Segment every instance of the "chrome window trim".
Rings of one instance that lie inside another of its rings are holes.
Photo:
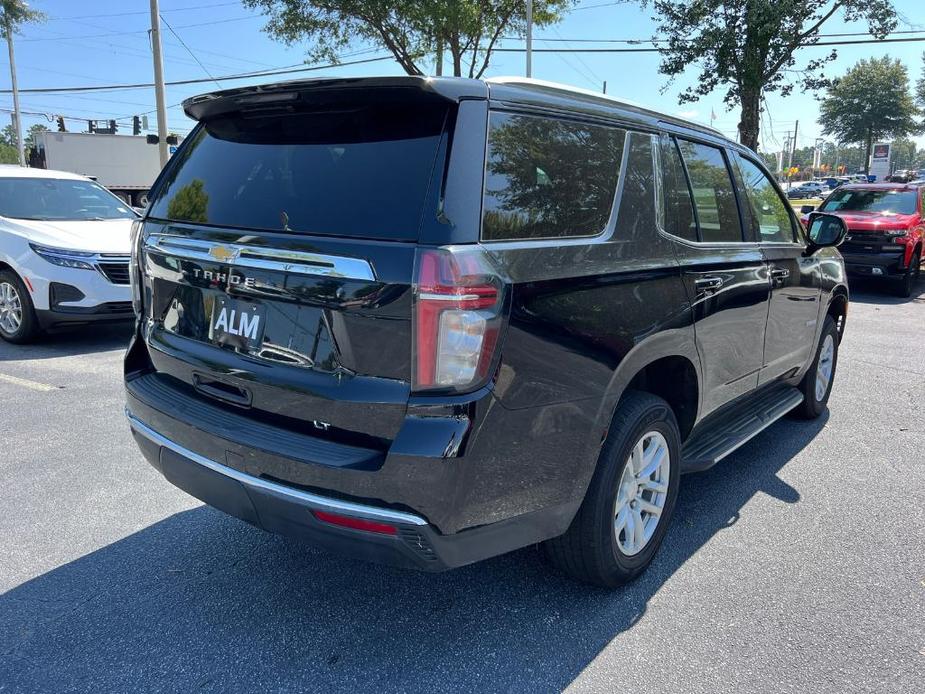
[[[145,250],[181,258],[257,269],[350,279],[374,281],[376,276],[371,264],[364,259],[231,243],[218,243],[181,236],[162,234],[151,234],[145,240]]]
[[[265,480],[236,470],[192,451],[166,437],[153,429],[136,417],[126,407],[125,414],[132,429],[152,442],[176,453],[199,465],[231,479],[235,480],[247,487],[290,500],[315,509],[377,521],[403,525],[422,526],[428,525],[426,520],[414,514],[366,505],[322,496]]]

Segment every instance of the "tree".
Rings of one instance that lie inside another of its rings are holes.
[[[14,146],[4,143],[0,143],[0,164],[19,164],[17,149]]]
[[[923,66],[922,77],[916,82],[916,100],[919,106],[925,111],[925,53],[922,54]]]
[[[43,124],[37,123],[30,127],[24,143],[27,148],[31,148],[35,146],[36,134],[40,132],[48,132],[49,128]]]
[[[740,106],[739,138],[741,143],[757,150],[763,99],[768,92],[779,92],[786,96],[798,85],[807,90],[825,88],[829,82],[823,71],[824,66],[836,57],[835,51],[811,60],[799,71],[794,70],[798,48],[818,43],[820,29],[831,19],[839,15],[846,21],[865,20],[871,34],[880,39],[896,27],[897,21],[892,0],[627,0],[647,5],[650,1],[655,9],[658,32],[653,38],[661,53],[660,72],[672,78],[682,74],[692,65],[698,65],[699,75],[694,84],[680,93],[679,103],[693,102],[719,88],[725,88],[724,100],[728,107]],[[788,76],[796,72],[800,74],[792,82]]]
[[[819,122],[825,134],[833,135],[842,142],[865,143],[864,171],[868,171],[871,147],[875,139],[906,137],[919,131],[921,127],[917,120],[919,113],[911,94],[907,69],[901,62],[886,57],[860,61],[830,87],[820,106]]]
[[[497,40],[503,35],[524,35],[526,2],[518,0],[243,0],[245,7],[262,10],[269,19],[265,30],[273,37],[290,45],[302,40],[311,40],[310,59],[337,62],[337,54],[354,41],[369,43],[390,51],[404,71],[411,76],[427,74],[421,62],[445,50],[451,54],[454,76],[481,77],[487,68]],[[559,21],[564,10],[574,4],[575,0],[534,0],[533,22],[540,28]]]
[[[188,184],[179,189],[168,204],[167,216],[170,219],[204,223],[208,221],[207,211],[209,196],[205,191],[203,180],[196,178]]]
[[[918,168],[917,163],[920,156],[915,141],[908,138],[899,138],[892,141],[891,154],[891,165],[894,170],[904,170]]]

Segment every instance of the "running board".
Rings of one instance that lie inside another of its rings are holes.
[[[803,395],[797,388],[782,384],[768,388],[752,399],[734,405],[726,412],[719,413],[684,443],[682,450],[682,473],[702,471],[711,467],[775,422],[803,401]]]

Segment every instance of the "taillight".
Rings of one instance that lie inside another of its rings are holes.
[[[131,286],[133,308],[137,318],[142,316],[142,288],[141,265],[141,250],[143,222],[139,219],[132,222],[130,237],[129,277]]]
[[[446,249],[419,250],[416,260],[414,390],[449,389],[457,391],[478,386],[489,376],[502,319],[503,284],[491,270],[481,252],[477,250],[453,252]]]

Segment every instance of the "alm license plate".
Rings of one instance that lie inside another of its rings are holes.
[[[252,303],[237,300],[222,296],[218,296],[214,303],[209,334],[210,340],[216,343],[247,350],[261,346],[262,341],[265,317],[262,307]]]

